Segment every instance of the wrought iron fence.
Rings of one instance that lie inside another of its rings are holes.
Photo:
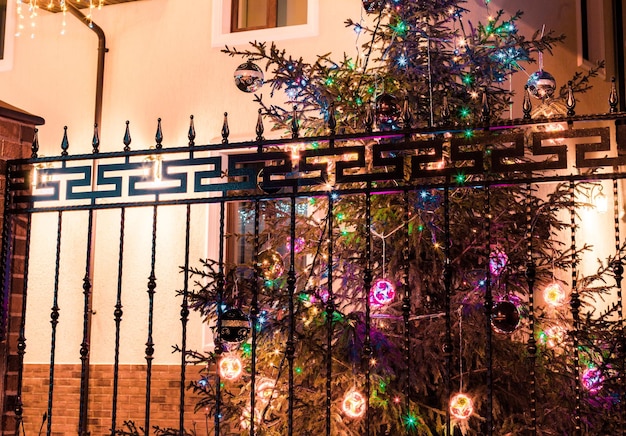
[[[398,230],[401,258],[398,293],[401,297],[398,332],[403,356],[400,408],[409,409],[416,364],[412,355],[415,320],[434,316],[443,320],[443,344],[439,357],[445,370],[440,388],[446,398],[451,396],[457,361],[453,344],[454,288],[451,260],[451,233],[456,224],[451,213],[451,197],[459,190],[480,192],[483,229],[490,236],[490,195],[508,186],[530,193],[545,184],[565,184],[569,201],[559,204],[571,217],[571,244],[562,249],[576,251],[578,218],[574,205],[574,190],[583,183],[594,182],[612,188],[615,247],[613,265],[621,265],[622,243],[620,225],[622,165],[626,162],[626,117],[619,113],[537,120],[523,119],[469,126],[445,126],[377,132],[369,126],[360,134],[338,134],[331,119],[329,135],[301,138],[295,121],[291,139],[264,140],[262,122],[257,127],[257,139],[247,142],[229,143],[226,123],[221,144],[195,145],[195,127],[191,118],[188,146],[164,148],[160,119],[153,149],[132,150],[128,123],[122,152],[100,152],[97,131],[94,135],[93,153],[71,155],[66,134],[58,157],[39,157],[36,138],[30,159],[9,162],[3,270],[6,279],[13,263],[11,242],[17,219],[26,219],[26,246],[23,289],[11,291],[23,297],[17,349],[19,364],[15,412],[18,428],[26,420],[29,406],[23,401],[26,390],[24,375],[30,326],[50,322],[49,353],[43,389],[47,395],[43,423],[48,435],[58,431],[74,432],[55,420],[63,401],[59,395],[57,348],[65,339],[59,332],[64,307],[80,307],[80,345],[76,357],[81,369],[74,374],[80,381],[76,415],[79,435],[95,432],[91,418],[94,393],[91,357],[100,345],[92,336],[95,262],[97,247],[105,246],[115,274],[99,279],[114,282],[111,312],[114,322],[114,345],[107,359],[111,362],[108,433],[135,425],[118,415],[117,404],[127,385],[121,383],[119,370],[124,352],[124,325],[140,324],[145,335],[143,378],[137,382],[144,391],[143,415],[134,418],[148,434],[153,428],[155,349],[168,349],[172,344],[155,343],[154,329],[171,309],[180,315],[178,397],[166,400],[174,405],[178,421],[173,434],[185,434],[190,426],[187,365],[194,359],[188,345],[193,279],[190,246],[196,237],[192,226],[200,224],[217,243],[214,289],[215,359],[203,381],[211,386],[203,404],[212,420],[205,427],[215,434],[236,434],[223,420],[232,411],[225,402],[224,379],[217,370],[217,359],[226,351],[224,333],[241,322],[223,305],[228,281],[228,204],[247,202],[253,229],[242,249],[249,251],[253,265],[260,265],[262,206],[280,199],[288,224],[285,308],[287,322],[282,353],[285,357],[283,434],[307,434],[298,429],[303,413],[318,414],[323,434],[340,434],[336,420],[338,392],[333,382],[337,368],[333,365],[337,328],[333,321],[339,289],[334,288],[334,261],[326,263],[326,293],[319,304],[326,318],[320,331],[323,357],[317,368],[323,394],[319,410],[303,412],[299,407],[298,364],[300,285],[296,254],[300,201],[319,198],[328,203],[322,242],[328,260],[337,255],[335,204],[347,197],[362,198],[365,212],[362,289],[369,290],[373,283],[372,242],[377,239],[372,222],[372,199],[377,196],[393,196],[401,213]],[[432,313],[417,311],[412,301],[416,296],[408,281],[413,260],[408,236],[414,231],[410,215],[415,200],[423,192],[437,192],[441,226],[441,264],[432,270],[441,273],[442,298]],[[160,274],[156,257],[162,231],[158,219],[170,208],[180,208],[178,236],[183,246],[181,306],[157,309]],[[123,310],[125,276],[136,273],[128,264],[128,250],[136,235],[125,232],[134,209],[147,210],[149,270],[143,319]],[[258,420],[257,373],[261,284],[252,287],[252,299],[246,303],[251,331],[248,388],[250,407],[240,430],[260,435],[266,422]],[[493,417],[494,364],[492,358],[494,339],[490,322],[496,302],[488,280],[484,293],[486,370],[482,433],[498,434]],[[525,271],[528,296],[526,318],[529,331],[536,331],[534,239],[530,203],[523,205],[522,232],[527,257],[521,265]],[[360,435],[397,431],[393,424],[376,422],[370,399],[375,388],[370,364],[362,371],[363,387],[364,415],[358,423]],[[537,434],[548,422],[538,421],[534,363],[539,345],[533,333],[525,337],[530,364],[528,369],[529,401],[525,406],[530,434]],[[29,320],[33,280],[42,280],[39,270],[52,273],[50,290],[42,304],[51,304],[49,319]],[[375,314],[375,303],[363,290],[363,356],[372,356],[372,326],[385,317]],[[574,353],[575,401],[573,405],[571,434],[584,431],[578,353]],[[59,284],[61,275],[83,270],[79,301],[70,302]],[[569,313],[576,329],[580,328],[577,259],[570,264],[572,293]],[[70,267],[64,266],[61,246],[67,232],[83,235],[72,251],[85,253]],[[615,300],[620,327],[622,323],[621,268],[615,268]],[[194,207],[213,204],[217,214],[198,224]],[[106,233],[96,233],[96,217],[115,212],[116,219],[108,217]],[[443,426],[448,432],[455,418],[446,404],[441,404]],[[43,244],[52,247],[33,264],[30,250]],[[47,231],[33,233],[33,221],[45,215]],[[257,267],[254,279],[272,279]],[[78,224],[70,219],[70,229],[65,224],[71,214],[81,214]],[[621,386],[624,366],[616,368]],[[623,421],[623,410],[609,418]],[[410,434],[406,422],[399,427]]]

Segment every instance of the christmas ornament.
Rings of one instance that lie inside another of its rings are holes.
[[[565,301],[566,297],[566,293],[558,282],[553,282],[544,288],[543,295],[544,299],[547,304],[553,307],[558,307],[562,305]]]
[[[504,300],[495,303],[492,310],[491,319],[491,324],[494,330],[499,333],[509,334],[514,332],[520,324],[520,313],[518,307],[512,302]]]
[[[342,410],[348,417],[353,418],[360,418],[365,414],[366,410],[366,404],[365,397],[359,391],[355,390],[349,390],[345,395],[342,404]]]
[[[489,265],[491,274],[495,276],[499,276],[501,274],[508,263],[508,256],[501,248],[497,247],[490,253],[489,260]]]
[[[242,372],[242,364],[241,360],[238,356],[234,355],[225,355],[220,359],[219,364],[219,373],[221,378],[228,380],[234,380],[238,379]]]
[[[247,316],[239,309],[235,308],[236,309],[230,309],[223,313],[221,318],[220,339],[225,342],[234,343],[232,342],[240,343],[244,341],[248,336],[250,332],[250,322]]]
[[[473,411],[473,403],[470,397],[462,393],[458,393],[451,398],[450,403],[450,411],[451,415],[460,420],[464,420],[468,418],[472,415]]]
[[[581,377],[581,382],[584,388],[591,393],[596,393],[602,389],[604,380],[604,376],[599,368],[589,367],[583,373]]]
[[[530,76],[527,82],[528,90],[532,96],[538,99],[546,99],[552,97],[556,88],[556,82],[553,76],[549,73],[543,70],[539,70]]]
[[[375,281],[370,290],[370,303],[376,306],[382,306],[392,302],[395,297],[395,286],[389,280],[383,279],[379,279]]]
[[[297,237],[294,241],[294,253],[298,253],[302,252],[305,247],[305,239],[301,237]],[[291,248],[291,238],[289,237],[287,238],[287,242],[285,245],[286,250],[289,251]]]
[[[266,280],[271,281],[280,277],[284,272],[284,265],[282,257],[277,251],[270,249],[262,251],[258,254],[257,269],[261,277]]]
[[[376,12],[381,10],[384,4],[384,0],[362,0],[363,6],[366,12],[369,13]]]
[[[376,98],[375,103],[375,116],[378,127],[382,130],[391,130],[397,128],[400,115],[400,109],[396,97],[387,93],[383,93]]]
[[[264,84],[264,74],[260,67],[248,60],[247,62],[238,66],[234,73],[235,83],[238,89],[244,92],[250,93],[258,90]]]
[[[315,293],[310,295],[309,301],[313,304],[317,303],[320,301],[324,303],[328,302],[329,294],[327,287],[323,287],[313,292]]]

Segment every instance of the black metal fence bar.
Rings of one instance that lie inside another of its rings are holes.
[[[118,256],[117,284],[115,309],[113,313],[115,325],[114,354],[113,377],[112,409],[111,418],[111,436],[115,436],[117,425],[118,392],[119,388],[119,376],[120,354],[121,323],[123,314],[122,293],[123,289],[122,284],[123,270],[124,248],[126,216],[126,208],[120,208],[120,222],[119,226],[120,230]]]
[[[60,308],[58,299],[59,295],[59,276],[61,260],[61,246],[62,224],[62,219],[63,213],[59,211],[57,221],[57,234],[55,256],[55,265],[54,280],[53,299],[50,318],[51,318],[51,337],[50,356],[49,379],[48,405],[47,414],[47,436],[50,436],[52,431],[53,412],[54,375],[56,350],[57,328]]]

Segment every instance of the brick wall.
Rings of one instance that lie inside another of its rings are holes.
[[[23,218],[13,220],[14,228],[11,241],[1,241],[5,244],[10,242],[12,246],[12,255],[11,262],[7,264],[11,271],[7,279],[0,287],[0,372],[0,411],[0,434],[7,436],[15,434],[15,422],[14,415],[18,385],[19,358],[17,354],[18,337],[21,317],[25,245],[25,223]],[[42,118],[29,114],[19,109],[0,101],[0,229],[4,227],[6,201],[4,197],[6,185],[7,161],[30,156],[35,126],[45,123]]]
[[[55,365],[54,378],[52,420],[52,436],[75,435],[78,427],[81,365]],[[153,365],[152,372],[150,419],[151,426],[179,428],[180,381],[180,367],[176,365]],[[146,365],[121,365],[119,371],[117,412],[116,427],[121,430],[124,420],[133,420],[137,426],[143,427],[145,418],[146,372]],[[43,434],[46,434],[47,422],[42,419],[48,408],[49,365],[30,365],[25,365],[23,385],[24,425],[25,435],[37,435],[43,422]],[[88,428],[91,435],[110,435],[113,387],[113,365],[92,365],[90,369]],[[185,428],[189,430],[194,429],[199,434],[212,433],[212,418],[209,418],[209,429],[207,429],[204,412],[194,413],[197,396],[189,390],[185,390]],[[187,382],[198,378],[200,367],[188,366],[186,372]]]

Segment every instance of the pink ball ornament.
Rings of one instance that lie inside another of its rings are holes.
[[[501,248],[497,248],[490,253],[489,260],[489,266],[491,274],[495,276],[499,276],[507,265],[508,263],[508,256]]]
[[[457,419],[462,420],[468,419],[472,415],[473,411],[473,403],[470,397],[462,393],[458,393],[451,398],[450,403],[450,411],[451,415]]]
[[[379,279],[375,281],[370,290],[370,303],[376,306],[382,306],[390,303],[394,300],[395,296],[395,287],[391,281],[384,279]]]
[[[297,237],[294,241],[294,253],[299,253],[303,251],[305,247],[305,239],[301,237]],[[289,251],[291,248],[291,239],[289,236],[285,245],[286,250]]]
[[[596,393],[602,389],[604,380],[604,377],[600,368],[590,367],[585,370],[581,376],[581,382],[584,388],[591,393]]]

